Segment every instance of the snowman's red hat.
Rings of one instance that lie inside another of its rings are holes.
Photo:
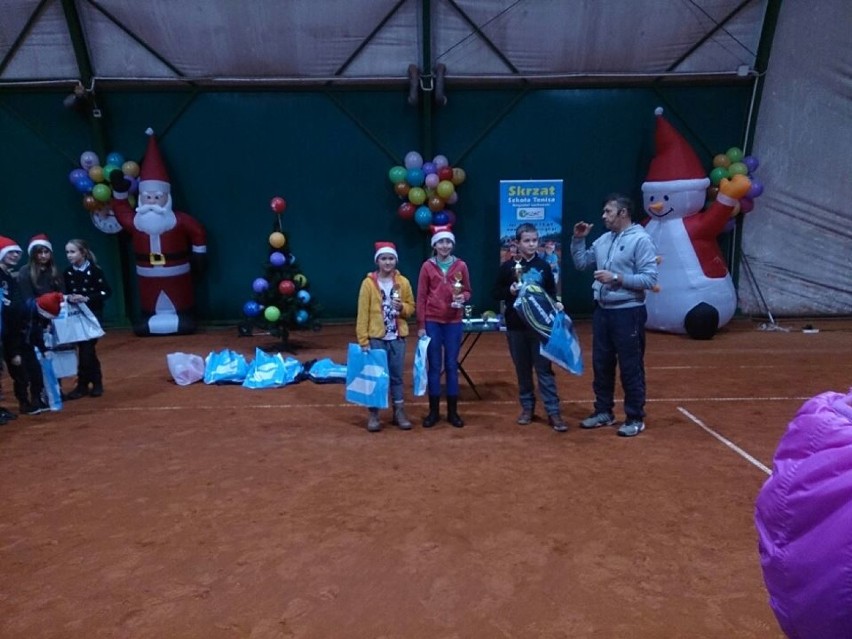
[[[656,120],[655,138],[656,154],[651,163],[644,187],[659,187],[668,190],[682,190],[705,189],[711,184],[697,155],[686,140],[662,115],[663,109],[658,106],[655,110]]]

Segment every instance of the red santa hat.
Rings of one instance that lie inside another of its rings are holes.
[[[37,234],[30,239],[27,250],[27,254],[31,254],[35,248],[40,246],[46,248],[50,251],[53,252],[52,244],[51,243],[46,235],[47,234]]]
[[[377,262],[380,256],[385,254],[392,255],[393,257],[398,259],[397,251],[394,243],[381,241],[379,242],[375,242],[375,250],[374,261]]]
[[[698,157],[688,142],[662,115],[664,110],[659,106],[655,109],[656,121],[655,139],[656,154],[651,163],[645,184],[665,182],[667,190],[682,190],[705,189],[711,184]]]
[[[63,298],[62,293],[56,292],[52,292],[41,295],[36,300],[36,304],[39,314],[46,318],[51,319],[55,318],[59,315]]]
[[[21,247],[13,240],[9,238],[4,236],[0,236],[0,261],[10,252],[17,251],[22,252]]]
[[[139,192],[161,192],[166,194],[170,193],[170,183],[163,159],[162,158],[156,138],[152,129],[148,128],[145,134],[149,136],[147,148],[140,169]]]
[[[434,248],[437,242],[443,239],[449,239],[454,245],[456,242],[455,237],[449,225],[442,226],[436,226],[432,227],[433,234],[431,238],[431,246]]]

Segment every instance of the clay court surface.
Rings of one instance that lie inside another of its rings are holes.
[[[419,425],[408,433],[388,425],[377,435],[364,431],[365,410],[343,402],[343,385],[300,384],[270,391],[206,385],[176,386],[167,372],[165,355],[176,350],[201,354],[230,347],[252,357],[255,346],[269,346],[269,336],[238,338],[235,329],[211,329],[191,337],[137,338],[127,331],[112,330],[99,346],[105,373],[106,395],[67,403],[63,412],[20,418],[0,430],[0,638],[17,638],[503,638],[782,638],[769,607],[759,565],[752,507],[785,427],[804,400],[825,390],[846,391],[852,384],[852,321],[817,321],[819,334],[802,334],[802,322],[782,322],[791,332],[760,332],[756,323],[738,319],[709,343],[650,333],[646,361],[649,392],[647,431],[635,439],[617,438],[612,428],[584,432],[574,426],[591,409],[591,377],[558,373],[564,415],[573,427],[561,436],[541,422],[517,427],[514,376],[503,334],[484,334],[464,365],[483,395],[480,401],[463,382],[461,408],[467,427],[419,428],[426,398],[409,398],[408,407]],[[343,362],[352,326],[330,326],[317,333],[297,334],[299,360],[327,357]],[[587,368],[590,362],[590,325],[578,323]]]

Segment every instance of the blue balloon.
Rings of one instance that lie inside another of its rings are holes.
[[[267,290],[269,286],[269,282],[264,278],[256,278],[253,282],[252,287],[253,291],[258,294],[262,293]]]
[[[759,161],[757,157],[749,155],[743,158],[742,162],[746,165],[750,173],[754,172],[759,166]]]
[[[437,226],[442,226],[448,224],[449,220],[449,216],[444,209],[433,214],[433,223]]]
[[[113,152],[107,155],[106,162],[107,165],[113,165],[117,167],[121,167],[125,161],[124,157],[121,153]]]
[[[747,194],[748,197],[753,198],[759,197],[764,191],[764,187],[762,183],[757,180],[752,179],[750,188]]]
[[[89,193],[94,186],[94,182],[88,177],[84,177],[75,181],[74,186],[77,191],[83,194]]]
[[[287,263],[290,265],[294,265],[296,262],[296,258],[294,254],[290,253],[287,258]]]
[[[434,163],[430,162],[424,162],[422,166],[422,170],[426,175],[430,174],[437,173],[437,168]]]
[[[280,267],[285,265],[287,261],[283,253],[276,251],[271,253],[269,257],[269,261],[273,266]]]
[[[257,301],[250,300],[245,303],[243,307],[243,313],[248,317],[256,317],[261,314],[262,309],[261,305]]]
[[[303,309],[299,309],[295,314],[295,319],[298,324],[304,324],[309,320],[309,315],[307,311]]]
[[[303,289],[298,291],[297,296],[298,301],[303,304],[307,304],[310,301],[311,297],[310,293],[306,290]]]
[[[423,171],[419,168],[410,168],[407,172],[406,177],[406,181],[410,186],[414,187],[418,187],[423,184],[425,179],[425,175]]]
[[[416,210],[414,219],[416,224],[422,229],[426,229],[432,222],[432,212],[427,206],[423,205]]]
[[[88,172],[84,169],[78,168],[71,171],[68,176],[69,180],[72,185],[76,185],[76,181],[83,179],[88,178]]]

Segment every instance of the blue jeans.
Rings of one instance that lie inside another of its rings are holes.
[[[626,418],[641,420],[645,417],[646,386],[644,366],[646,309],[644,305],[621,309],[604,309],[596,306],[593,315],[593,363],[594,375],[593,388],[595,396],[595,412],[613,412],[614,403],[616,365],[620,370],[620,380],[625,393],[624,406]]]
[[[402,379],[406,346],[404,337],[393,340],[388,340],[376,339],[370,338],[370,349],[381,349],[386,351],[387,355],[389,374],[389,382],[391,400],[395,404],[403,403],[404,398],[403,379]]]
[[[459,393],[458,372],[458,361],[462,338],[463,330],[462,322],[442,323],[427,321],[425,325],[426,334],[431,340],[427,349],[428,371],[428,396],[437,396],[441,395],[441,373],[443,368],[446,378],[446,396],[457,397]]]
[[[539,389],[547,414],[554,415],[560,413],[560,405],[555,378],[551,362],[540,354],[541,339],[536,332],[531,329],[507,331],[507,338],[510,352],[515,368],[519,389],[519,398],[522,408],[534,410],[536,400],[533,373],[534,369],[539,385]]]

